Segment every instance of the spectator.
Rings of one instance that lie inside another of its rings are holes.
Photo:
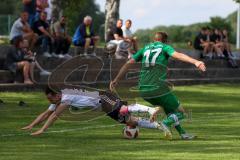
[[[52,5],[51,0],[48,0],[48,7],[46,7],[44,11],[47,13],[47,21],[50,25],[52,21]],[[54,20],[54,22],[55,22],[55,21]]]
[[[38,21],[40,17],[41,12],[45,12],[45,9],[49,7],[48,0],[36,0],[36,9],[37,13],[36,11],[35,21]]]
[[[23,71],[24,83],[27,84],[33,84],[33,83],[30,78],[30,63],[24,59],[24,54],[22,49],[23,47],[23,38],[21,36],[17,36],[19,37],[16,37],[14,43],[14,47],[9,50],[7,54],[6,61],[6,67],[16,76],[17,71],[21,70]]]
[[[194,41],[194,48],[197,50],[203,51],[203,57],[208,56],[210,59],[212,55],[212,50],[213,50],[212,46],[209,40],[210,40],[209,35],[210,35],[209,28],[203,27],[200,32],[196,37]]]
[[[131,47],[130,40],[128,38],[124,38],[123,35],[122,26],[123,22],[122,19],[119,19],[117,22],[115,27],[112,31],[112,32],[109,37],[110,39],[109,44],[108,42],[107,47],[108,49],[110,45],[111,46],[115,45],[116,50],[115,51],[115,58],[118,59],[123,59],[127,57],[129,58],[131,54],[131,52],[130,45]]]
[[[222,34],[222,40],[224,48],[224,51],[225,49],[228,53],[229,54],[232,56],[231,46],[229,42],[229,39],[228,32],[225,28],[222,32],[223,36]]]
[[[217,58],[222,58],[224,57],[223,52],[223,43],[221,41],[221,37],[218,29],[213,29],[215,30],[211,32],[213,32],[210,37],[210,40],[213,46],[213,50],[216,54]]]
[[[37,35],[33,32],[29,24],[28,23],[28,13],[25,11],[24,10],[21,14],[20,18],[17,19],[14,23],[11,29],[10,35],[10,39],[11,43],[13,43],[15,38],[21,36],[25,39],[29,41],[30,43],[30,47],[32,50],[35,44],[37,39]]]
[[[132,22],[129,18],[127,21],[126,19],[125,26],[122,27],[123,35],[124,38],[129,40],[131,43],[135,52],[139,51],[138,50],[137,37],[135,36],[133,36],[133,34],[130,28],[131,28],[132,24]]]
[[[35,20],[36,12],[36,0],[22,0],[22,2],[24,7],[24,11],[25,11],[29,14],[28,21],[29,25],[32,27]]]
[[[40,71],[40,75],[49,75],[52,73],[50,72],[49,72],[43,69],[40,65],[36,59],[35,54],[33,54],[33,52],[29,49],[29,45],[28,41],[24,40],[23,43],[23,50],[22,48],[24,55],[24,59],[28,61],[29,63],[30,61],[30,74],[32,79],[34,79],[34,71],[35,65]]]
[[[55,47],[54,45],[55,53],[57,53],[52,55],[59,57],[60,58],[69,58],[71,57],[68,53],[71,43],[71,37],[68,35],[67,30],[66,21],[66,17],[64,16],[62,16],[59,21],[55,22],[52,27],[52,34],[54,37],[54,41]]]
[[[75,46],[79,46],[84,47],[84,55],[87,55],[87,51],[90,46],[94,46],[93,55],[96,55],[95,51],[96,49],[97,43],[99,39],[99,36],[95,36],[93,29],[92,20],[93,19],[89,16],[86,16],[84,19],[83,23],[79,25],[75,32],[75,33],[73,37],[73,43]]]
[[[46,22],[47,14],[46,12],[41,12],[40,17],[40,19],[34,23],[33,29],[35,33],[37,33],[39,37],[38,39],[38,43],[39,42],[42,44],[43,56],[47,57],[51,57],[53,56],[49,53],[52,53],[52,43],[54,40],[51,34],[50,35],[49,24]]]

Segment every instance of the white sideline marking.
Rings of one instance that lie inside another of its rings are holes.
[[[68,129],[60,130],[56,130],[44,132],[44,134],[55,133],[63,133],[67,132],[80,131],[92,129],[107,128],[109,128],[119,126],[124,124],[115,124],[113,125],[106,125],[96,126],[90,127],[76,128]],[[16,136],[31,135],[28,133],[22,133],[18,134],[6,134],[0,135],[0,137],[11,137]]]

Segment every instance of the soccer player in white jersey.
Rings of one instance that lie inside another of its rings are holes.
[[[111,93],[103,91],[96,92],[92,92],[77,90],[67,89],[60,91],[62,92],[57,92],[53,90],[48,87],[45,91],[46,96],[50,103],[51,103],[48,109],[37,116],[38,117],[28,125],[21,129],[31,131],[33,127],[37,125],[46,120],[45,124],[38,130],[30,134],[34,136],[39,135],[46,131],[50,125],[54,123],[58,118],[64,110],[71,106],[79,108],[83,108],[88,107],[97,108],[101,107],[102,111],[104,111],[108,116],[117,121],[131,126],[138,126],[143,128],[147,128],[158,129],[162,130],[161,125],[155,121],[157,113],[159,112],[159,108],[153,108],[146,106],[138,104],[127,105],[127,102],[122,101],[116,96]],[[147,112],[151,115],[149,119],[144,119],[139,117],[135,117],[129,114],[133,112]]]

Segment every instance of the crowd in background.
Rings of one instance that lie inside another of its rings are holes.
[[[196,37],[193,44],[195,49],[198,50],[202,51],[202,54],[203,58],[212,59],[220,59],[226,57],[232,56],[231,47],[229,41],[228,35],[228,31],[225,29],[221,30],[216,28],[214,29],[212,29],[208,27],[203,27],[200,32]]]
[[[51,58],[49,57],[68,59],[72,57],[69,53],[69,49],[72,43],[75,46],[84,48],[84,55],[88,56],[88,48],[93,47],[92,55],[96,55],[96,46],[99,40],[99,36],[95,35],[93,28],[93,20],[91,16],[85,16],[82,22],[77,28],[72,38],[68,33],[67,24],[67,16],[62,16],[57,20],[53,20],[51,16],[51,5],[50,0],[22,0],[23,6],[23,10],[21,13],[19,18],[13,23],[10,34],[10,42],[14,48],[8,51],[6,62],[6,66],[14,75],[19,71],[23,72],[24,83],[31,84],[33,83],[33,69],[36,65],[41,72],[39,74],[46,75],[52,74],[51,73],[43,69],[35,59],[35,49],[40,47],[40,52],[44,57]],[[132,22],[130,19],[125,22],[125,26],[123,26],[123,22],[120,18],[109,33],[108,44],[114,45],[116,53],[116,58],[123,58],[130,57],[132,53],[136,52],[138,48],[137,43],[137,38],[133,36],[131,29]]]
[[[91,55],[96,55],[96,47],[99,41],[100,37],[94,33],[93,24],[93,20],[91,16],[85,16],[81,23],[77,26],[73,37],[68,34],[67,17],[62,15],[59,19],[53,20],[51,13],[51,5],[50,0],[22,0],[23,4],[23,10],[20,15],[20,17],[16,20],[12,26],[10,34],[10,43],[13,45],[14,49],[10,50],[7,55],[6,66],[14,75],[18,70],[23,71],[24,83],[33,84],[33,70],[35,66],[41,71],[40,74],[45,75],[49,75],[51,73],[43,69],[36,60],[34,52],[36,48],[40,48],[40,52],[44,57],[51,58],[49,57],[68,59],[72,58],[69,51],[71,45],[84,48],[83,55],[89,56],[88,51],[91,46],[93,49]],[[230,44],[228,40],[228,30],[211,29],[208,27],[203,27],[195,39],[193,46],[196,50],[201,50],[203,58],[214,59],[228,58],[232,56]],[[115,58],[120,59],[130,58],[138,49],[138,41],[131,30],[132,22],[129,18],[125,23],[122,19],[118,19],[115,25],[108,31],[106,47],[107,51],[113,51]]]

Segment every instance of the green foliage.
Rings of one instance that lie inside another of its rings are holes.
[[[234,0],[235,2],[240,3],[240,0]]]
[[[231,25],[227,20],[227,19],[222,18],[218,16],[214,17],[209,18],[211,19],[211,20],[209,24],[210,27],[213,28],[217,28],[222,30],[223,29],[227,29],[230,33],[232,29],[231,26]]]
[[[226,18],[226,21],[231,25],[232,31],[230,33],[230,42],[235,44],[236,43],[236,39],[237,25],[237,11],[236,11],[232,13]]]
[[[0,14],[5,14],[5,15],[9,14],[13,14],[14,12],[15,7],[14,6],[15,2],[14,4],[14,0],[11,1],[7,0],[1,0],[0,5]]]
[[[70,34],[73,34],[75,30],[80,23],[82,23],[83,19],[86,15],[90,15],[93,19],[94,29],[96,34],[102,33],[100,31],[101,27],[100,27],[105,21],[105,17],[104,13],[100,12],[100,8],[96,3],[95,5],[95,0],[87,0],[89,1],[83,0],[65,0],[63,4],[64,14],[65,15],[68,17],[69,23],[69,30]],[[103,37],[103,32],[102,35]]]
[[[19,14],[22,8],[21,3],[22,5],[21,0],[1,0],[0,3],[0,15],[8,15]]]

